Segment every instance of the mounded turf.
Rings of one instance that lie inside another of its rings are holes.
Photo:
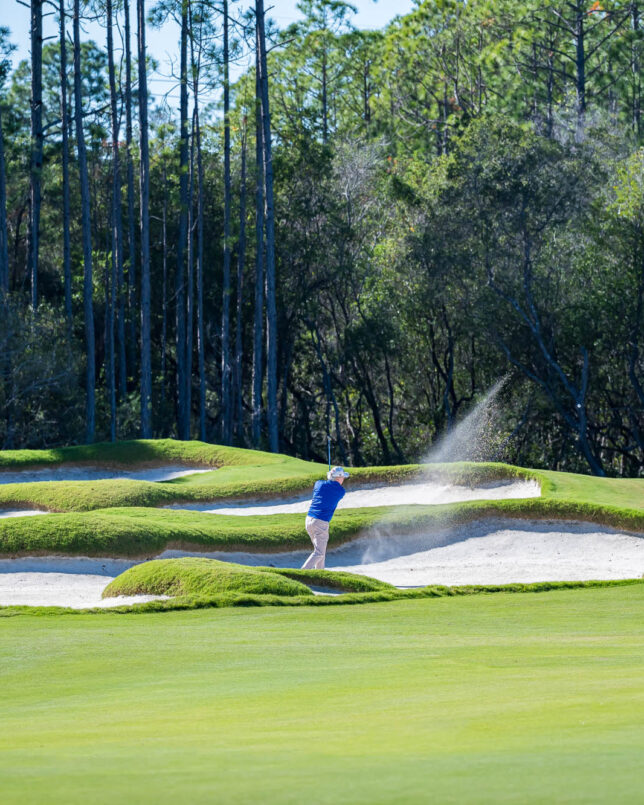
[[[394,586],[371,578],[343,572],[258,567],[254,568],[238,564],[196,557],[185,557],[174,559],[156,560],[134,566],[115,578],[104,590],[103,597],[107,598],[122,595],[169,595],[175,597],[199,597],[203,599],[215,597],[222,593],[243,593],[249,596],[312,596],[310,586],[320,586],[341,592],[353,592],[396,591]]]
[[[555,591],[540,595],[485,595],[402,601],[354,607],[236,609],[181,612],[125,617],[117,614],[7,618],[0,629],[3,682],[0,688],[0,798],[3,803],[205,803],[517,803],[640,803],[644,797],[641,769],[644,749],[644,631],[642,627],[644,584],[630,586]]]
[[[0,557],[56,553],[72,555],[151,558],[166,549],[197,550],[288,551],[309,548],[310,541],[303,527],[303,516],[299,514],[264,515],[260,516],[206,515],[200,512],[139,507],[131,508],[124,508],[0,519]],[[376,524],[384,534],[389,529],[402,533],[447,526],[455,527],[486,518],[546,519],[568,521],[585,521],[630,531],[644,531],[644,510],[602,506],[593,503],[534,498],[521,500],[480,501],[424,506],[378,507],[338,511],[334,516],[329,545],[333,547],[348,541]]]
[[[204,596],[229,592],[241,592],[258,595],[272,594],[281,596],[312,595],[311,590],[304,584],[281,575],[230,563],[200,558],[181,558],[153,561],[134,566],[118,576],[103,590],[103,598],[125,595],[136,595],[141,594],[179,596]]]
[[[151,558],[166,549],[280,551],[306,548],[310,545],[299,514],[239,517],[154,508],[167,502],[278,496],[309,490],[314,480],[322,476],[326,467],[285,456],[194,442],[143,440],[41,451],[5,451],[0,454],[0,468],[68,464],[139,467],[171,463],[218,467],[215,472],[158,483],[122,480],[18,484],[0,485],[0,505],[44,506],[63,513],[0,520],[0,557],[49,554]],[[377,524],[381,531],[415,531],[448,525],[455,527],[486,518],[516,518],[588,521],[625,530],[644,532],[644,480],[625,481],[529,470],[501,464],[458,463],[449,465],[361,468],[352,470],[353,482],[399,482],[417,477],[421,473],[458,483],[479,484],[500,479],[533,479],[541,483],[542,497],[522,500],[474,501],[442,505],[369,508],[339,511],[334,518],[330,546],[344,543]],[[256,603],[257,590],[241,587],[234,589],[188,590],[179,596],[181,606],[224,606]],[[359,588],[354,581],[346,590],[345,603],[390,598],[395,594],[381,588]],[[267,589],[262,603],[281,603],[282,594]],[[307,589],[296,603],[314,603]]]
[[[192,475],[161,482],[134,480],[61,481],[0,484],[0,507],[42,508],[57,512],[94,510],[108,507],[159,506],[172,503],[275,498],[306,493],[327,470],[327,466],[279,454],[213,445],[195,441],[184,442],[165,439],[107,443],[42,451],[0,451],[0,469],[25,469],[46,466],[67,466],[100,465],[104,467],[133,469],[172,463],[187,466],[217,466],[217,471]],[[461,462],[449,465],[435,465],[431,468],[417,465],[353,468],[351,472],[354,481],[396,483],[412,479],[422,471],[426,478],[433,474],[456,483],[481,483],[501,479],[531,479],[536,477],[532,471],[501,464]]]

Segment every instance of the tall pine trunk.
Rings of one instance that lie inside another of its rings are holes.
[[[242,124],[241,158],[240,196],[239,219],[239,233],[237,265],[236,316],[235,351],[233,390],[234,408],[233,412],[234,422],[234,435],[237,444],[243,444],[243,397],[242,393],[243,385],[242,369],[243,347],[243,279],[246,245],[246,155],[247,139],[246,120],[245,115]]]
[[[150,262],[149,201],[150,190],[148,124],[148,104],[145,23],[145,0],[137,0],[137,38],[139,94],[140,190],[140,231],[141,253],[141,438],[152,438],[152,390],[151,351],[151,307]]]
[[[204,219],[203,198],[204,176],[202,158],[199,115],[197,107],[196,122],[197,153],[198,198],[197,207],[197,229],[198,237],[197,260],[197,324],[199,388],[199,437],[201,441],[206,441],[206,389],[205,366],[204,322],[203,305],[203,295],[204,279],[203,275],[204,261]]]
[[[117,107],[117,97],[113,45],[113,15],[112,0],[106,0],[108,68],[110,93],[110,112],[112,135],[111,149],[112,153],[111,257],[110,332],[110,370],[111,432],[115,441],[117,429],[115,400],[116,396],[114,318],[117,318],[119,357],[119,390],[121,395],[125,396],[125,335],[123,315],[124,314],[122,293],[123,275],[123,245],[121,211],[121,187],[119,149],[119,136],[120,122]]]
[[[253,340],[252,405],[252,443],[255,448],[259,448],[261,440],[262,418],[263,354],[264,269],[264,155],[261,116],[261,101],[259,55],[259,48],[256,48],[256,88],[255,111],[256,137],[256,172],[255,217],[256,250],[255,273],[255,294]]]
[[[197,233],[196,266],[197,301],[197,350],[199,385],[199,440],[206,441],[206,392],[204,326],[203,314],[204,220],[203,196],[204,188],[204,176],[202,155],[199,107],[199,89],[201,58],[201,39],[198,56],[195,57],[194,43],[195,39],[191,5],[189,5],[190,39],[194,102],[191,159],[191,185],[190,194],[191,212],[193,208],[194,159],[196,154],[197,213],[196,228]],[[192,340],[192,300],[190,306],[190,327],[189,382],[191,382]],[[192,299],[192,278],[190,280],[190,299]],[[192,231],[190,237],[195,237]],[[192,267],[192,255],[190,259]]]
[[[265,194],[266,260],[266,308],[267,330],[267,419],[270,451],[278,453],[279,445],[277,399],[277,330],[274,207],[272,149],[265,32],[264,4],[262,0],[256,0],[257,46],[259,53],[261,104],[261,112],[263,139]]]
[[[90,193],[83,120],[80,27],[80,0],[74,0],[73,29],[74,79],[74,111],[81,199],[81,218],[84,276],[83,287],[83,302],[85,326],[86,369],[86,443],[92,443],[95,437],[95,343],[93,301],[93,282]]]
[[[65,13],[65,0],[60,0],[59,8],[60,20],[59,36],[60,48],[60,99],[62,150],[63,230],[63,264],[65,311],[68,335],[70,342],[72,335],[73,321],[71,276],[70,204],[69,159],[69,140],[67,94],[67,51]]]
[[[179,198],[180,204],[179,229],[177,247],[177,267],[175,279],[176,327],[177,398],[178,418],[178,437],[183,440],[189,439],[189,413],[186,402],[186,335],[185,292],[185,259],[187,228],[189,155],[188,150],[188,89],[187,50],[188,28],[188,0],[182,0],[181,17],[180,62],[180,133]]]
[[[222,325],[222,391],[221,395],[222,413],[222,422],[221,437],[224,444],[230,444],[232,436],[232,411],[231,396],[232,374],[230,340],[230,304],[232,291],[231,284],[230,222],[231,212],[230,132],[229,53],[229,37],[228,0],[223,0],[223,52],[224,74],[223,90],[224,106],[224,229],[223,274]]]
[[[31,45],[31,146],[30,169],[30,217],[28,258],[31,287],[31,304],[35,311],[38,305],[38,274],[40,219],[42,195],[41,187],[43,162],[42,90],[42,51],[43,35],[42,30],[43,0],[31,0],[31,27],[30,31]]]
[[[188,420],[188,439],[191,433],[192,385],[192,354],[194,315],[194,175],[195,149],[195,112],[193,108],[189,155],[188,222],[187,253],[186,324],[185,383],[186,381],[185,396]]]
[[[0,303],[3,303],[9,290],[9,270],[8,247],[8,238],[6,208],[6,182],[4,148],[4,142],[1,110],[0,106]]]
[[[161,345],[161,401],[162,407],[164,407],[166,398],[166,363],[167,341],[167,257],[168,253],[167,238],[167,218],[168,196],[169,189],[168,186],[166,163],[164,158],[163,169],[163,192],[162,215],[162,322]]]
[[[113,44],[113,7],[112,0],[106,0],[108,65],[110,96],[110,112],[112,135],[112,256],[116,283],[113,289],[115,297],[118,344],[118,357],[119,377],[118,388],[122,399],[126,395],[126,363],[123,282],[124,277],[123,260],[123,234],[121,208],[121,180],[119,146],[120,122],[117,106],[117,94]]]
[[[132,379],[136,381],[137,349],[138,340],[137,335],[137,291],[136,272],[137,265],[135,209],[134,167],[132,158],[133,142],[132,105],[132,84],[131,79],[132,69],[131,46],[130,0],[124,0],[125,79],[126,158],[127,206],[128,248],[128,271],[127,275],[128,295],[128,357],[127,366],[129,366]]]

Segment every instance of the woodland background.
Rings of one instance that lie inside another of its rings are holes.
[[[278,31],[269,21],[262,0],[250,5],[226,0],[31,0],[31,59],[13,65],[11,30],[0,32],[0,446],[7,449],[140,437],[197,438],[324,460],[330,433],[335,461],[350,464],[400,463],[417,459],[508,372],[498,409],[495,457],[530,466],[613,475],[644,476],[644,161],[642,117],[643,10],[640,2],[426,1],[381,31],[354,30],[350,5],[339,0],[300,0],[303,22]],[[169,18],[177,20],[176,103],[151,103],[146,83],[155,55],[146,50],[145,31]],[[105,39],[86,42],[81,27],[89,18],[103,21]],[[43,42],[41,18],[56,13],[60,36]],[[230,65],[250,64],[233,83]]]

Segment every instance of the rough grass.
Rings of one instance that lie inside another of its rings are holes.
[[[219,593],[238,592],[254,595],[301,596],[312,595],[311,591],[305,584],[281,575],[230,563],[200,558],[181,558],[151,561],[134,566],[118,576],[104,589],[103,598],[125,595],[156,595],[208,597]]]

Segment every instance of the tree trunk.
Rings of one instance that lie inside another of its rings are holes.
[[[264,160],[266,248],[266,296],[267,318],[267,419],[270,451],[279,452],[277,396],[277,329],[274,207],[272,151],[265,32],[264,5],[263,0],[256,0],[257,44],[259,52],[261,103]]]
[[[224,73],[223,89],[224,107],[224,239],[223,262],[222,336],[222,392],[221,396],[222,412],[222,422],[221,437],[224,444],[231,444],[232,428],[231,384],[232,376],[230,341],[230,301],[232,292],[231,285],[230,223],[231,211],[230,135],[229,49],[228,0],[223,0],[223,51]]]
[[[186,384],[185,395],[188,423],[188,439],[191,432],[192,352],[194,317],[194,184],[195,138],[195,110],[193,109],[189,157],[188,221],[187,248],[187,278],[186,301],[186,342],[185,365],[185,380]]]
[[[327,73],[328,75],[327,60],[327,50],[325,44],[323,53],[322,70],[322,102],[323,124],[323,143],[326,144],[328,140],[328,110],[327,87],[328,80]]]
[[[114,321],[116,306],[119,354],[119,392],[124,397],[126,392],[125,353],[125,336],[123,315],[122,282],[123,278],[121,200],[121,186],[119,152],[119,135],[120,123],[117,108],[117,98],[113,43],[113,18],[112,0],[106,0],[108,68],[110,93],[110,112],[112,135],[112,210],[111,265],[110,322],[110,389],[112,402],[111,409],[111,421],[112,441],[116,439],[117,424],[116,419],[115,390],[116,386],[115,367]]]
[[[255,218],[256,244],[255,297],[254,315],[252,393],[252,444],[256,449],[260,447],[262,422],[263,350],[264,271],[264,240],[263,236],[264,216],[264,160],[263,137],[261,121],[261,100],[259,58],[259,48],[256,52],[256,166]]]
[[[118,344],[118,356],[119,378],[118,387],[121,398],[125,398],[127,379],[123,287],[124,274],[123,263],[123,233],[121,209],[121,180],[119,147],[120,119],[117,108],[117,94],[113,45],[112,16],[112,0],[106,0],[108,65],[110,93],[110,111],[112,135],[112,257],[116,279],[114,288]]]
[[[30,177],[30,220],[28,257],[31,286],[31,304],[35,311],[38,305],[38,274],[42,171],[43,165],[42,89],[42,50],[43,36],[42,32],[43,0],[31,0],[31,140]]]
[[[8,237],[6,211],[6,184],[3,129],[2,126],[1,107],[0,109],[0,302],[3,302],[9,290],[9,270],[8,247]]]
[[[85,325],[86,365],[86,443],[94,442],[95,432],[95,343],[93,301],[93,278],[90,197],[86,150],[83,126],[83,119],[80,47],[80,0],[74,0],[73,32],[74,54],[74,98],[75,122],[81,202],[81,217],[84,273],[83,292],[83,301]]]
[[[585,8],[579,2],[576,7],[575,34],[576,60],[575,58],[576,82],[577,110],[577,139],[580,140],[583,136],[583,128],[586,109],[586,68],[585,45],[585,31],[584,22],[586,14]]]
[[[164,160],[163,169],[163,193],[162,216],[162,323],[161,346],[161,399],[162,407],[165,403],[166,395],[166,362],[167,340],[167,257],[168,250],[167,245],[167,220],[168,190],[167,169]]]
[[[178,438],[184,440],[189,439],[189,423],[186,402],[186,327],[185,304],[185,257],[187,230],[189,153],[188,152],[188,77],[187,54],[188,26],[188,0],[182,0],[181,13],[180,68],[180,150],[179,183],[180,207],[178,240],[177,245],[177,267],[175,279],[176,328],[177,396],[177,412]]]
[[[105,339],[107,355],[106,368],[110,416],[110,441],[116,442],[117,433],[116,388],[115,365],[115,345],[114,328],[116,295],[115,290],[116,270],[113,255],[112,259],[108,259],[105,266],[106,325]]]
[[[641,131],[641,66],[640,53],[639,49],[641,45],[640,38],[640,10],[638,2],[633,2],[631,10],[632,20],[632,25],[634,36],[634,42],[632,46],[632,56],[633,90],[632,114],[633,128],[636,135],[639,138]]]
[[[197,105],[196,110],[197,167],[198,187],[197,193],[198,197],[197,206],[197,230],[198,238],[197,261],[197,322],[199,389],[199,437],[201,441],[206,441],[206,389],[203,297],[204,235],[204,221],[203,198],[204,177],[202,157],[199,114]]]
[[[151,334],[150,244],[149,219],[149,193],[150,189],[149,166],[147,69],[146,60],[145,15],[145,0],[137,0],[137,36],[138,58],[139,102],[140,178],[140,228],[141,250],[141,438],[152,438],[152,424],[151,419],[152,407]]]
[[[125,77],[125,108],[126,130],[126,167],[127,201],[128,249],[128,271],[127,275],[128,293],[128,358],[127,365],[130,369],[132,379],[136,380],[137,352],[137,298],[136,275],[137,260],[136,243],[135,210],[134,169],[132,156],[133,142],[132,109],[132,91],[131,74],[132,70],[131,45],[130,0],[124,0]]]
[[[60,0],[59,10],[60,16],[60,104],[61,116],[62,154],[63,223],[63,264],[65,309],[68,335],[68,339],[71,343],[73,321],[71,278],[70,206],[69,159],[69,141],[67,95],[67,63],[65,9],[65,0]]]
[[[196,223],[197,235],[196,277],[197,285],[197,349],[199,381],[199,437],[202,442],[206,440],[206,400],[205,353],[203,311],[203,256],[204,252],[203,201],[204,174],[201,147],[201,136],[199,110],[199,89],[201,58],[201,36],[199,40],[199,55],[195,58],[194,44],[195,40],[191,5],[189,4],[190,39],[194,103],[190,172],[190,208],[192,217],[193,203],[194,161],[196,154],[197,168],[197,219]],[[189,315],[188,380],[189,385],[188,394],[189,401],[191,392],[193,307],[192,272],[193,261],[191,248],[189,260],[190,269],[189,288]],[[194,224],[190,225],[190,237],[192,242]]]
[[[241,157],[240,195],[239,220],[239,234],[237,264],[236,313],[235,351],[233,393],[234,401],[234,436],[237,444],[243,444],[243,393],[242,361],[243,353],[243,277],[246,247],[246,148],[247,144],[246,121],[245,115],[242,124]]]

